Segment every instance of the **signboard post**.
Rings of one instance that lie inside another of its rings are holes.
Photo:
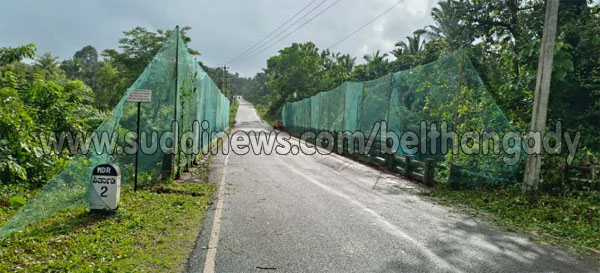
[[[140,139],[140,122],[141,102],[151,102],[151,98],[152,92],[151,90],[134,90],[128,95],[127,101],[133,102],[137,102],[137,130],[136,128],[137,136],[137,146],[135,160],[135,165],[134,188],[134,192],[137,192],[138,176],[138,161],[140,146],[141,146]]]
[[[109,164],[102,164],[94,167],[92,174],[92,186],[90,192],[90,207],[91,213],[100,214],[114,214],[118,207],[120,195],[120,182],[121,184],[120,170],[117,165]]]

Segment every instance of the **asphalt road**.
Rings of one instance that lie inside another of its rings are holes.
[[[245,155],[216,155],[212,163],[212,179],[217,183],[222,182],[223,190],[213,202],[219,207],[210,211],[188,265],[188,272],[212,272],[212,263],[216,272],[600,272],[600,266],[597,262],[552,247],[538,245],[523,235],[502,231],[479,220],[459,213],[418,194],[420,187],[401,178],[386,174],[337,155],[256,155],[251,152]],[[237,116],[236,130],[250,131],[269,130],[268,125],[260,120],[251,104],[242,101]]]

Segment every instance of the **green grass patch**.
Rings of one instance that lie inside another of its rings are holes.
[[[41,188],[30,188],[19,185],[13,184],[6,185],[0,185],[0,227],[21,208],[23,204],[19,201],[26,201],[31,199],[37,195],[41,190]]]
[[[210,199],[215,189],[214,184],[184,182],[161,185],[159,190],[155,187],[134,193],[127,189],[122,193],[119,211],[115,216],[103,216],[91,215],[88,208],[82,207],[69,209],[8,236],[0,241],[0,272],[40,271],[73,272],[129,272],[133,271],[154,272],[174,272],[183,270],[186,260],[194,246],[196,237],[201,228],[205,212],[209,205]],[[17,210],[4,205],[0,210],[2,224]]]
[[[236,122],[236,117],[239,106],[239,102],[238,100],[234,100],[232,104],[230,105],[229,120],[229,128],[233,128]]]
[[[273,128],[277,119],[276,117],[271,117],[273,116],[268,115],[268,108],[258,104],[254,106],[257,112],[261,119],[268,123]]]
[[[537,201],[531,201],[522,193],[519,185],[507,185],[497,187],[481,189],[469,189],[453,190],[442,187],[433,190],[425,194],[441,199],[443,203],[453,205],[466,205],[469,212],[476,215],[480,212],[485,212],[491,220],[503,228],[512,231],[524,231],[536,234],[542,240],[557,244],[568,244],[581,247],[580,250],[587,250],[598,254],[600,249],[600,193],[593,191],[581,192],[563,196],[541,195]]]

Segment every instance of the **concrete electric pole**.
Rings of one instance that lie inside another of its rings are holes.
[[[543,135],[545,130],[547,114],[547,110],[553,64],[554,48],[556,33],[558,16],[559,0],[546,0],[546,10],[543,35],[540,53],[534,99],[530,129],[531,132],[539,132]],[[532,154],[528,155],[526,161],[526,166],[524,175],[523,188],[525,192],[533,193],[537,192],[540,176],[542,155],[540,150],[540,153]]]

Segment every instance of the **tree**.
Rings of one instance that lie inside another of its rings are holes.
[[[421,29],[414,31],[412,36],[406,36],[407,41],[400,41],[394,45],[400,49],[399,51],[391,51],[395,53],[399,52],[401,54],[393,54],[397,57],[406,54],[413,54],[411,55],[417,54],[424,49],[425,39],[422,39],[426,33],[426,30]]]
[[[275,116],[279,113],[285,102],[292,101],[309,97],[321,91],[327,90],[334,87],[334,79],[324,75],[327,71],[326,67],[330,61],[328,56],[330,56],[329,52],[320,53],[314,43],[310,42],[300,44],[296,43],[279,51],[279,55],[271,57],[267,61],[267,68],[265,71],[270,78],[269,85],[273,91],[271,95],[269,110],[270,115]]]
[[[191,38],[187,35],[187,31],[191,30],[191,26],[182,26],[179,31],[182,39],[182,40],[188,49],[188,52],[193,56],[201,56],[200,52],[187,46],[191,42]],[[157,33],[166,39],[168,37],[172,34],[174,30],[170,29],[165,31],[159,29],[158,31],[157,29]]]
[[[72,74],[72,78],[80,79],[90,86],[94,85],[92,79],[99,65],[98,54],[96,49],[92,45],[87,45],[80,50],[75,53],[72,59],[74,63],[79,63],[81,67],[81,71],[77,74]],[[69,76],[69,71],[66,71],[68,76]]]
[[[386,53],[381,54],[380,50],[377,50],[377,51],[373,53],[370,55],[365,55],[364,54],[363,59],[369,63],[374,62],[380,62],[385,60],[388,56],[388,54]]]
[[[0,48],[0,66],[11,63],[15,62],[19,62],[25,58],[33,58],[37,49],[36,45],[32,43],[16,48],[4,47]]]
[[[450,53],[463,47],[467,46],[473,42],[473,34],[471,21],[463,19],[465,15],[461,15],[462,10],[458,8],[459,3],[454,0],[447,0],[445,1],[440,1],[437,6],[432,9],[431,16],[435,23],[434,25],[430,25],[425,28],[426,32],[426,37],[430,40],[444,40],[446,48],[446,54]]]
[[[136,27],[133,29],[128,31],[124,31],[125,37],[120,39],[119,41],[121,52],[113,49],[108,49],[103,52],[105,59],[117,65],[125,78],[131,83],[140,75],[143,70],[149,63],[156,54],[164,41],[164,37],[161,35],[151,31],[149,31],[142,27]]]
[[[75,53],[73,57],[75,59],[77,59],[81,61],[85,68],[86,67],[91,67],[95,65],[98,61],[98,55],[97,51],[93,46],[89,45],[87,45],[80,50]]]
[[[19,62],[23,58],[34,57],[35,46],[31,44],[13,49],[3,48],[0,57],[3,61],[0,70],[1,81],[0,88],[0,138],[0,184],[25,184],[36,186],[40,186],[61,169],[69,156],[65,155],[43,154],[39,133],[44,132],[47,136],[52,132],[84,132],[96,127],[104,117],[93,105],[92,90],[81,81],[68,81],[58,66],[58,59],[49,53],[39,56],[33,65]]]
[[[89,83],[97,93],[98,107],[104,110],[111,109],[122,95],[128,87],[130,87],[152,60],[167,39],[172,34],[172,30],[165,31],[161,30],[154,32],[139,26],[124,32],[125,37],[119,40],[119,50],[111,49],[103,50],[102,55],[104,58],[104,64],[98,66],[98,71],[91,73]],[[78,52],[80,56],[85,58],[90,57],[93,61],[93,49],[87,46]],[[191,28],[187,26],[179,29],[183,41],[186,45],[192,40],[186,34]],[[187,48],[191,55],[196,55],[200,54],[195,50]]]
[[[66,74],[68,78],[73,79],[79,79],[82,77],[83,73],[83,65],[81,60],[77,58],[73,58],[73,59],[64,60],[61,64],[59,68],[63,70]]]
[[[365,81],[375,79],[384,76],[390,72],[389,68],[389,63],[387,59],[388,55],[387,53],[381,54],[380,49],[370,55],[363,56],[363,59],[368,63],[356,66],[352,73],[352,81]]]
[[[242,89],[241,95],[247,100],[257,105],[263,105],[267,104],[266,98],[273,91],[269,86],[269,78],[263,69],[263,72],[258,72],[251,80],[249,85],[246,89]]]
[[[47,70],[56,70],[58,66],[58,57],[54,57],[51,53],[47,52],[42,55],[36,59],[36,66],[42,69]]]
[[[340,67],[343,80],[349,80],[351,77],[356,61],[356,57],[352,57],[351,55],[347,54],[344,55],[340,56],[339,55],[336,59],[337,63]]]
[[[123,86],[125,86],[125,80],[122,76],[110,61],[106,61],[101,64],[92,78],[93,83],[95,108],[105,111],[109,111],[116,105],[122,96],[120,93],[124,92]]]
[[[58,57],[53,56],[51,53],[47,52],[37,58],[34,67],[36,72],[44,76],[44,78],[53,80],[61,77],[61,76],[65,77],[59,72],[63,72],[59,68]]]
[[[122,71],[132,83],[149,63],[172,32],[172,30],[165,31],[161,30],[153,32],[139,26],[129,31],[124,31],[125,37],[119,40],[121,52],[113,49],[105,50],[102,55],[107,59],[119,66]],[[183,41],[186,46],[192,39],[186,36],[186,32],[192,28],[186,26],[180,29],[180,33]],[[190,49],[190,54],[195,55],[199,55],[196,50]]]

